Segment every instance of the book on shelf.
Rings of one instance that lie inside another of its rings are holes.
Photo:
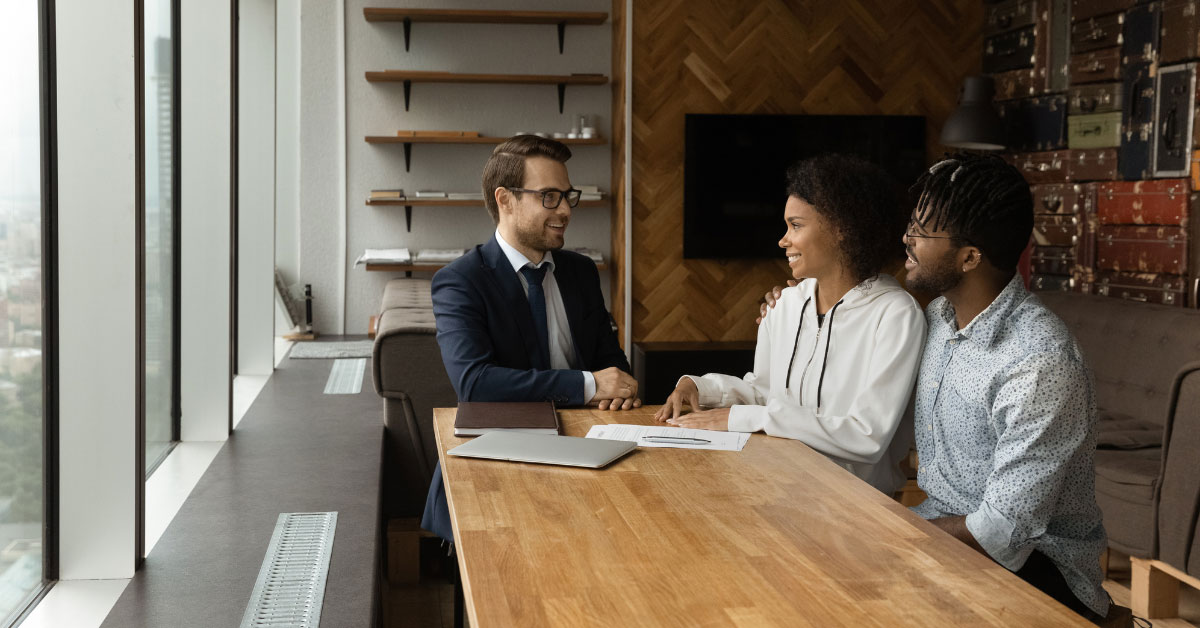
[[[603,199],[603,194],[594,193],[584,193],[580,195],[580,201],[597,201]]]
[[[366,249],[364,253],[356,260],[355,266],[362,264],[410,264],[412,260],[409,249],[405,248],[398,248],[394,249]]]
[[[452,192],[447,194],[446,198],[450,200],[464,200],[483,201],[483,192]]]
[[[382,200],[405,199],[404,189],[375,189],[370,192],[369,200]]]
[[[553,402],[459,402],[454,425],[454,436],[473,436],[495,431],[548,434],[559,434],[561,425]]]
[[[600,186],[594,185],[576,185],[572,187],[574,187],[580,191],[585,194],[601,194]]]
[[[433,190],[419,190],[415,193],[417,198],[447,198],[447,193],[443,191]]]
[[[569,249],[569,250],[587,257],[597,264],[600,264],[604,262],[604,258],[601,252],[597,249],[585,247],[577,247]]]
[[[467,251],[464,249],[424,249],[417,252],[414,261],[418,263],[442,264],[451,262],[462,256]]]

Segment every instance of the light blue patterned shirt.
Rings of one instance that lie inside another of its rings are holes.
[[[916,440],[920,463],[918,482],[929,498],[912,510],[926,519],[965,515],[968,530],[995,561],[1013,571],[1020,569],[1035,548],[1053,561],[1078,599],[1103,617],[1110,603],[1103,589],[1099,558],[1107,543],[1100,511],[1095,499],[1093,455],[1095,448],[1096,409],[1091,373],[1066,325],[1023,287],[1020,276],[1015,276],[995,300],[966,327],[958,330],[953,306],[942,297],[927,306],[928,333],[918,379],[915,412]]]

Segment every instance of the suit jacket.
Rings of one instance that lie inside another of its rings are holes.
[[[584,405],[582,371],[550,369],[540,354],[532,314],[521,282],[494,236],[435,274],[431,285],[438,340],[446,369],[460,401],[552,401],[560,405]],[[619,345],[604,304],[596,266],[589,258],[567,250],[554,251],[554,275],[561,295],[580,369],[594,371],[615,366],[629,373],[629,365]]]

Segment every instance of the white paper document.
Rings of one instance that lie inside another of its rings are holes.
[[[741,451],[749,438],[749,433],[680,428],[671,426],[656,426],[621,424],[593,425],[585,437],[636,442],[640,447],[659,447],[737,451]]]

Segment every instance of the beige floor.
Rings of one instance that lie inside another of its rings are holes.
[[[384,607],[385,619],[384,626],[388,628],[451,628],[453,624],[453,587],[443,582],[424,582],[420,584],[396,587],[387,587]],[[1183,585],[1180,592],[1180,617],[1176,618],[1152,620],[1154,628],[1200,628],[1200,592]],[[1109,578],[1104,584],[1105,588],[1117,603],[1128,606],[1130,601],[1129,582],[1130,574],[1128,557],[1113,554],[1110,559]]]

